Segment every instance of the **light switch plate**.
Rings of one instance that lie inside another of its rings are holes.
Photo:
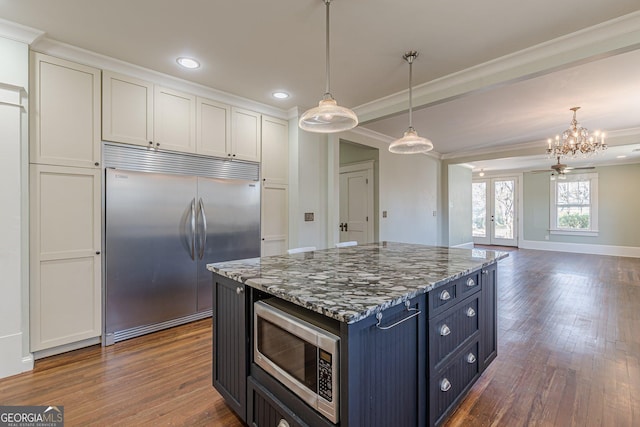
[[[304,214],[304,219],[306,222],[310,221],[314,221],[314,213],[312,212],[308,212]]]

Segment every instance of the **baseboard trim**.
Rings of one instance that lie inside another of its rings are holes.
[[[4,378],[25,372],[33,369],[33,360],[32,355],[24,356],[22,347],[23,333],[17,333],[0,337],[0,378]]]
[[[619,246],[609,245],[581,244],[573,243],[521,240],[519,244],[519,248],[552,251],[567,252],[602,255],[640,258],[640,247]]]
[[[55,355],[60,354],[101,343],[101,337],[96,337],[58,346],[34,352],[33,356],[35,360]]]
[[[452,246],[452,247],[457,248],[473,249],[474,247],[474,245],[473,240],[472,242],[468,242]]]

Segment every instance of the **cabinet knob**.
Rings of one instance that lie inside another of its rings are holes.
[[[473,353],[469,353],[466,357],[466,360],[468,364],[472,364],[475,363],[477,359]]]
[[[488,274],[488,270],[484,269],[486,270],[482,270],[482,274],[484,275],[487,275]]]
[[[237,287],[236,290],[237,295],[239,295],[244,292],[244,289],[241,287]]]
[[[233,154],[232,157],[236,157],[236,154]]]
[[[451,297],[450,293],[446,290],[443,290],[440,294],[439,298],[441,299],[439,300],[445,301],[449,300]]]
[[[440,335],[442,336],[446,336],[450,334],[451,332],[450,328],[445,324],[443,324],[440,329]]]
[[[231,153],[228,153],[228,157],[231,157]]]
[[[160,145],[160,143],[156,143],[156,146],[159,147]]]
[[[441,391],[446,392],[451,388],[451,384],[449,380],[446,378],[445,378],[440,381],[440,387]]]
[[[154,142],[150,141],[148,142],[151,147],[153,144],[153,143]]]
[[[95,166],[99,166],[99,162],[95,162],[94,164]]]
[[[99,255],[102,253],[99,251],[94,252],[97,254],[95,255]]]
[[[281,419],[278,424],[277,427],[290,427],[290,425],[286,420],[282,419]]]
[[[475,310],[471,307],[468,307],[467,311],[466,309],[466,313],[467,317],[474,317],[476,314]]]
[[[467,287],[471,287],[475,286],[476,283],[475,282],[473,279],[474,278],[468,278],[466,282]]]

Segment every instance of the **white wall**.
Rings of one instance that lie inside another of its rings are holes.
[[[390,153],[388,149],[388,144],[355,132],[347,132],[340,135],[340,139],[374,147],[379,149],[379,211],[378,216],[380,241],[390,241],[436,245],[438,238],[438,190],[440,183],[440,161],[427,155],[402,155]],[[383,211],[387,211],[387,218],[383,217]]]
[[[472,191],[472,170],[468,167],[456,165],[448,165],[448,245],[451,247],[456,246],[469,245],[473,245],[472,228],[472,207],[471,203]]]
[[[0,378],[19,373],[33,368],[33,360],[28,350],[28,180],[27,176],[28,166],[27,96],[28,92],[28,44],[0,37],[0,128],[0,181],[4,183],[0,187],[0,198],[2,205],[0,212],[0,277],[2,293],[0,300]]]

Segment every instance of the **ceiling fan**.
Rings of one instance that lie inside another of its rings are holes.
[[[560,160],[560,155],[557,158],[557,163],[551,166],[550,169],[542,170],[536,170],[531,172],[535,173],[548,172],[553,172],[552,176],[557,174],[559,176],[563,176],[564,174],[573,170],[582,170],[595,169],[595,166],[575,167],[571,167],[561,163]]]

